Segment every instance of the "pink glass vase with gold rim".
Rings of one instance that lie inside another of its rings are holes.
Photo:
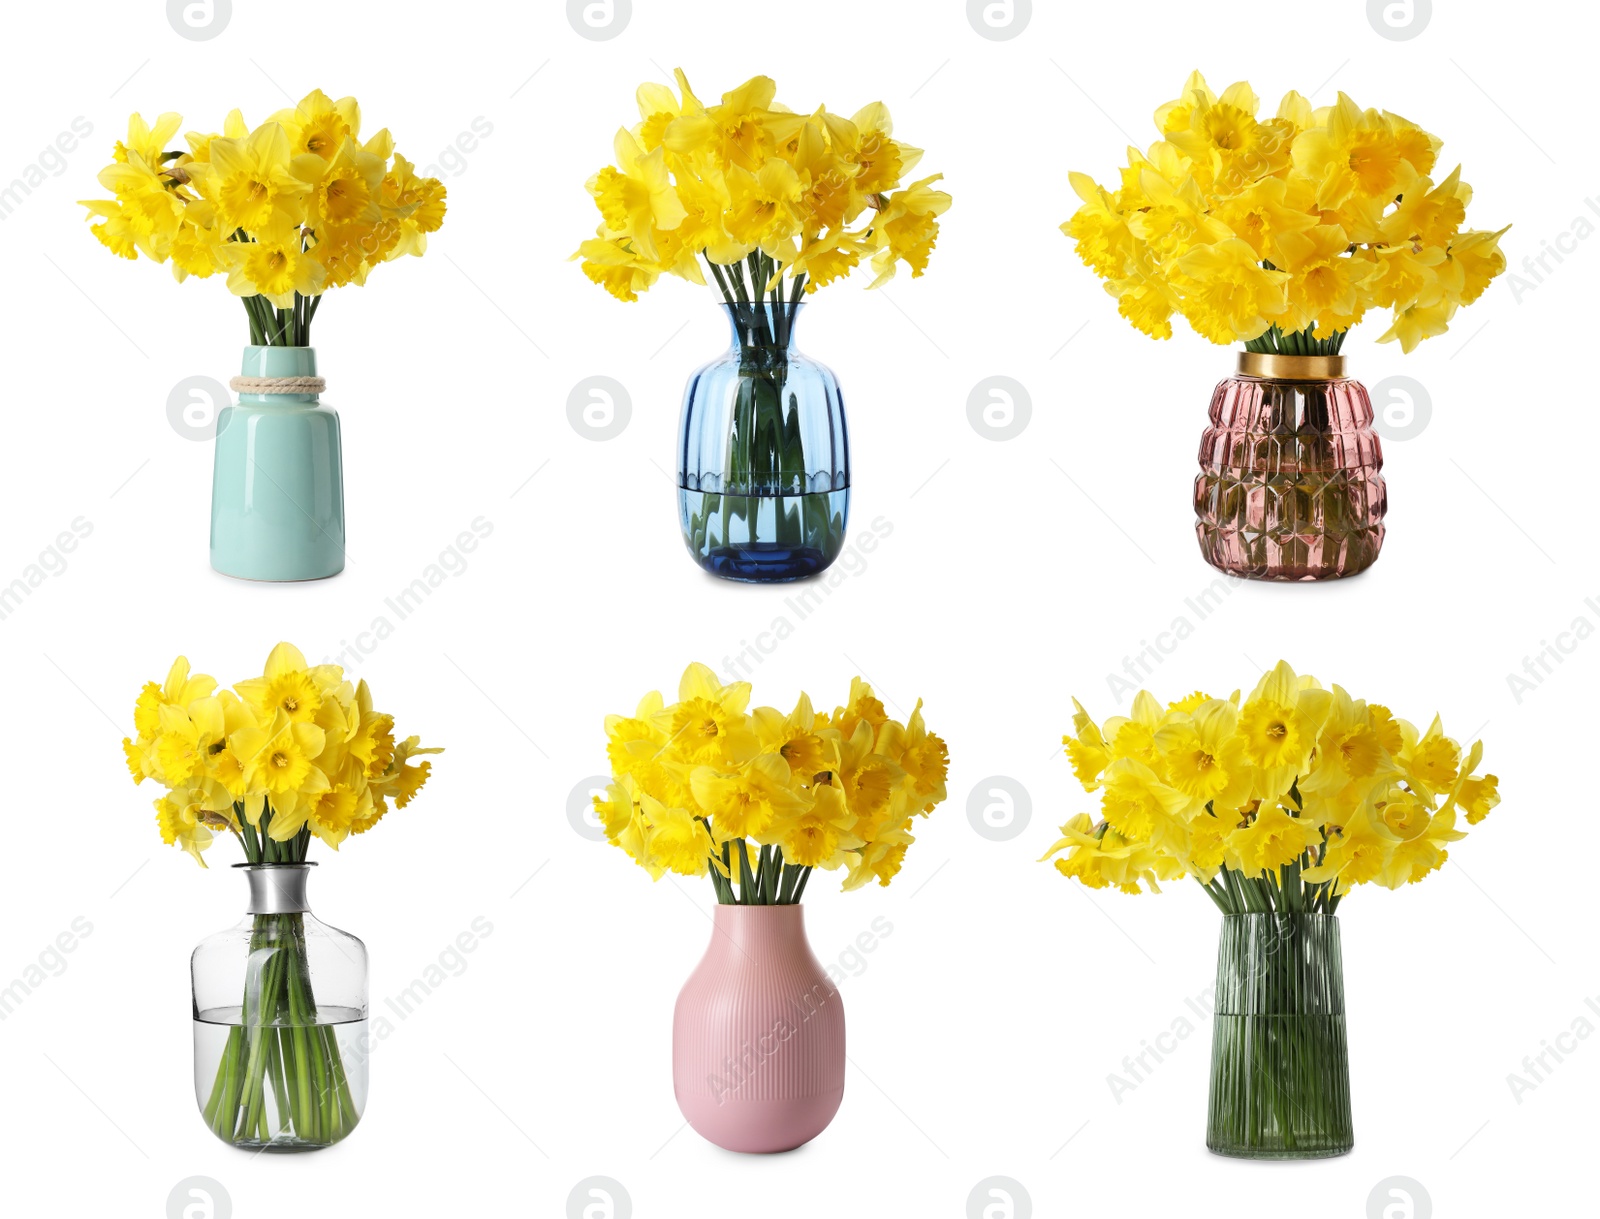
[[[1380,441],[1372,426],[1374,414],[1366,388],[1346,375],[1343,355],[1294,355],[1240,352],[1238,371],[1217,385],[1199,450],[1200,471],[1193,486],[1197,536],[1203,556],[1213,566],[1236,577],[1291,582],[1319,581],[1358,574],[1375,563],[1384,540],[1387,502]]]

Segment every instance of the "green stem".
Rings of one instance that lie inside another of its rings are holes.
[[[802,868],[798,865],[784,864],[782,870],[783,874],[778,900],[779,904],[792,904],[794,900],[794,887]]]
[[[203,1115],[208,1124],[213,1130],[217,1130],[217,1113],[223,1101],[226,1088],[226,1065],[237,1053],[243,1030],[238,1026],[231,1026],[229,1030],[218,1072],[214,1081],[212,1092],[203,1110]]]
[[[763,844],[760,849],[759,860],[756,869],[757,882],[755,896],[755,904],[771,904],[771,897],[768,887],[768,879],[770,872],[771,847]]]
[[[740,874],[740,885],[739,904],[752,904],[751,900],[755,890],[755,881],[752,873],[745,840],[741,838],[735,840],[739,860]]]

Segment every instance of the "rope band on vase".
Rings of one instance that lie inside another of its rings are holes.
[[[325,388],[325,379],[317,376],[271,377],[256,377],[234,376],[229,383],[230,388],[237,393],[263,395],[320,394]]]

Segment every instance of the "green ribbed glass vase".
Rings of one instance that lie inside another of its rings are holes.
[[[1249,913],[1224,916],[1220,937],[1206,1146],[1219,1155],[1258,1159],[1312,1159],[1345,1154],[1353,1147],[1339,926],[1335,915],[1302,913]]]

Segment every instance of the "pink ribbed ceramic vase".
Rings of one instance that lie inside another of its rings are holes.
[[[759,1153],[788,1151],[809,1141],[826,1128],[841,1105],[845,1072],[845,1026],[840,994],[808,948],[801,905],[717,905],[709,949],[679,994],[674,1015],[673,1057],[674,1087],[680,1110],[697,1133],[727,1150]]]
[[[1241,577],[1282,581],[1316,581],[1358,574],[1376,561],[1382,545],[1387,504],[1379,439],[1372,428],[1373,412],[1365,387],[1343,375],[1344,357],[1241,353],[1239,372],[1218,384],[1210,405],[1210,425],[1202,436],[1194,495],[1197,534],[1203,555],[1214,567]]]

